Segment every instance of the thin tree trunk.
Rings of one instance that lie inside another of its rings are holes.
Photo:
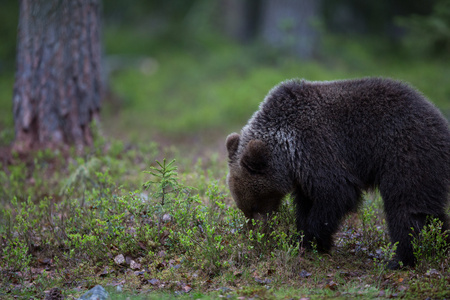
[[[262,0],[221,0],[220,5],[223,27],[227,35],[237,40],[244,42],[250,41],[256,37],[258,33],[261,11]]]
[[[261,24],[261,32],[263,39],[275,47],[287,49],[302,58],[308,59],[312,57],[316,50],[319,38],[319,34],[317,30],[313,25],[315,18],[318,18],[321,0],[263,0],[263,10]]]
[[[97,119],[100,107],[101,91],[100,65],[101,61],[100,34],[100,0],[20,0],[20,9],[18,35],[16,76],[14,85],[13,104],[15,127],[15,135],[14,149],[20,152],[27,152],[32,149],[44,147],[58,147],[73,144],[79,149],[92,144],[92,133],[89,126],[93,119]]]

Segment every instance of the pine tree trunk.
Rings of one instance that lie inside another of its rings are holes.
[[[98,119],[102,87],[100,73],[101,56],[100,37],[100,0],[20,0],[16,73],[13,97],[13,109],[15,125],[15,133],[14,150],[24,153],[37,148],[51,148],[75,145],[79,150],[92,144],[92,133],[89,125],[94,119]]]

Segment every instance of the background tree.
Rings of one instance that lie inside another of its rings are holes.
[[[63,145],[75,144],[78,149],[92,144],[92,134],[89,124],[98,117],[101,95],[101,77],[100,70],[101,58],[100,35],[100,0],[20,0],[15,82],[13,96],[13,108],[15,128],[14,149],[20,152],[26,152],[33,148],[46,147],[59,147]]]
[[[222,26],[225,33],[230,36],[238,40],[248,42],[256,38],[260,38],[265,42],[275,48],[284,50],[290,53],[305,59],[312,58],[317,48],[319,37],[319,31],[314,26],[314,22],[320,19],[321,5],[321,0],[222,0],[220,8],[223,13],[220,17],[223,19]]]
[[[220,3],[219,8],[222,13],[221,18],[221,26],[225,34],[241,42],[249,42],[257,37],[260,26],[260,22],[262,5],[262,0],[222,0]]]
[[[300,1],[294,0],[264,0],[261,22],[261,32],[263,39],[273,46],[284,48],[303,58],[311,58],[315,52],[319,36],[317,29],[313,25],[314,21],[318,19],[321,7],[321,1],[317,0],[304,0]]]

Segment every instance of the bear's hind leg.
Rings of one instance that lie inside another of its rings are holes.
[[[412,246],[412,241],[413,237],[411,235],[413,232],[411,228],[413,228],[416,233],[425,225],[426,216],[422,214],[409,214],[404,212],[400,215],[392,211],[386,210],[386,215],[391,241],[393,244],[398,242],[395,257],[388,265],[388,269],[396,269],[400,268],[400,261],[403,266],[414,266],[415,262]]]
[[[419,233],[431,218],[437,218],[443,221],[443,230],[448,229],[448,221],[445,211],[445,205],[448,192],[447,188],[444,184],[440,185],[441,181],[437,177],[429,176],[425,178],[409,178],[406,182],[402,179],[397,179],[390,176],[390,180],[385,179],[380,185],[380,190],[384,203],[384,209],[392,243],[398,242],[395,260],[390,264],[389,268],[398,268],[400,260],[405,266],[414,266],[416,262],[413,252],[412,241],[414,237]],[[410,182],[415,182],[413,187]]]

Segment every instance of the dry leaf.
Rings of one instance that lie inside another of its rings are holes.
[[[337,285],[338,286],[336,282],[332,281],[331,281],[324,287],[327,288],[333,291],[337,289]]]
[[[109,273],[109,269],[110,268],[106,267],[98,274],[99,277],[103,277],[107,276],[110,272]]]
[[[191,291],[192,289],[192,287],[188,285],[186,285],[182,287],[183,292],[187,293]]]
[[[52,263],[52,259],[46,258],[42,258],[44,259],[39,258],[38,261],[40,264],[45,265],[51,265]]]
[[[236,277],[238,277],[242,276],[242,272],[240,271],[236,271],[232,274]]]

